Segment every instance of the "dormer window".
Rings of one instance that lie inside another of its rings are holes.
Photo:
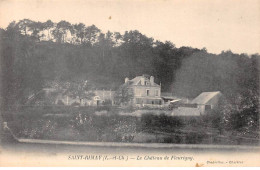
[[[149,81],[145,81],[145,85],[150,85],[150,82]]]

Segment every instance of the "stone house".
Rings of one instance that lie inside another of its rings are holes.
[[[125,86],[130,90],[128,91],[132,91],[132,97],[129,103],[130,104],[134,106],[142,107],[145,106],[158,106],[162,105],[161,92],[161,85],[156,84],[153,76],[147,77],[149,76],[141,75],[143,76],[138,76],[130,80],[126,76],[124,86]]]

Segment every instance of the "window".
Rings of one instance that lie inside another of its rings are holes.
[[[149,81],[145,81],[145,84],[146,86],[151,84],[150,83]]]
[[[150,90],[146,90],[147,97],[148,95],[149,97],[149,94]]]

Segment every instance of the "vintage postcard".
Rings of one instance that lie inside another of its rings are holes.
[[[260,17],[260,0],[186,0],[182,1],[176,0],[0,0],[0,142],[0,166],[50,166],[123,167],[245,167],[260,166],[259,105]]]

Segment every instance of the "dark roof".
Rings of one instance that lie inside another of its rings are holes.
[[[147,77],[143,76],[138,76],[134,78],[133,79],[128,81],[129,85],[141,85],[141,78],[144,78],[146,82],[147,81],[150,82],[150,81]],[[154,82],[154,85],[152,86],[160,86]]]

